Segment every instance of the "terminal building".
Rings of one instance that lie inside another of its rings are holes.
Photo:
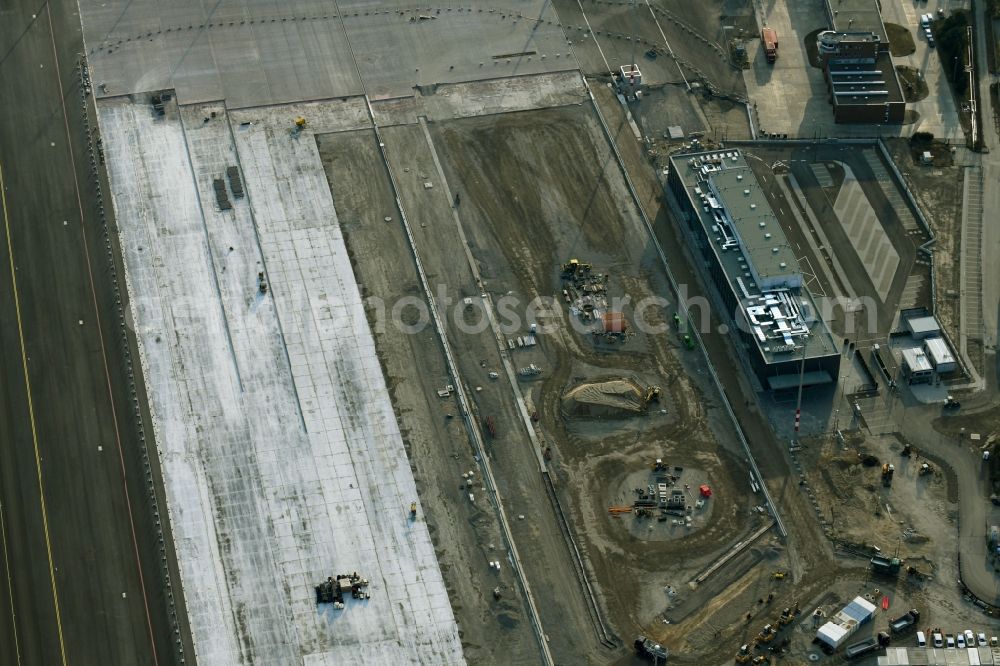
[[[756,177],[739,149],[672,156],[667,185],[678,202],[685,222],[696,239],[698,255],[706,261],[713,282],[746,350],[746,355],[757,378],[765,389],[776,390],[806,385],[836,382],[841,359],[840,350],[805,285],[802,269]]]
[[[899,124],[903,122],[905,110],[905,98],[889,50],[888,39],[876,0],[826,0],[825,4],[830,29],[820,33],[817,39],[818,50],[831,98],[836,123]]]

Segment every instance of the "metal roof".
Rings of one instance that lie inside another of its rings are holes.
[[[1000,648],[980,647],[969,649],[955,649],[924,647],[888,647],[884,656],[879,656],[877,662],[878,666],[973,666],[977,665],[990,666],[1000,665]]]
[[[930,358],[935,368],[943,364],[954,364],[956,360],[950,348],[945,340],[939,337],[925,339],[924,343],[927,354]]]
[[[906,325],[909,331],[915,335],[935,333],[940,333],[940,326],[934,316],[922,316],[907,319]]]
[[[933,367],[929,359],[922,349],[916,348],[902,349],[902,356],[904,363],[909,369],[911,373],[932,371]]]
[[[870,618],[876,610],[876,606],[860,596],[852,600],[841,612],[860,623]]]

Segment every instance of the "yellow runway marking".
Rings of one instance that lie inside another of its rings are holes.
[[[0,504],[0,539],[2,543],[10,604],[11,612],[11,618],[15,650],[16,658],[19,665],[21,664],[16,622],[16,615],[13,596],[12,585],[12,579],[10,571],[9,560],[6,536],[6,530],[4,521],[2,504]]]
[[[62,666],[67,664],[58,595],[54,574],[54,569],[43,486],[40,456],[30,384],[19,299],[15,266],[6,200],[6,191],[2,166],[0,164],[0,202],[2,206],[10,266],[11,283],[14,299],[16,317],[26,391],[29,416],[35,458],[44,536],[46,547],[58,636]]]

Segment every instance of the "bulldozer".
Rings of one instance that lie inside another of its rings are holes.
[[[589,273],[592,269],[592,265],[588,263],[582,263],[577,259],[570,259],[570,260],[562,265],[562,273],[564,277],[573,277]]]
[[[739,652],[735,655],[735,663],[740,664],[745,664],[750,662],[753,656],[750,650],[750,646],[747,644],[743,644],[740,648]]]
[[[787,607],[781,612],[778,622],[780,627],[784,627],[791,623],[794,619],[795,615],[791,608]]]

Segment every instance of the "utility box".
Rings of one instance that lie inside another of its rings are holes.
[[[640,70],[637,64],[621,65],[619,74],[616,76],[618,92],[628,100],[633,101],[637,98],[641,85],[642,79]]]

